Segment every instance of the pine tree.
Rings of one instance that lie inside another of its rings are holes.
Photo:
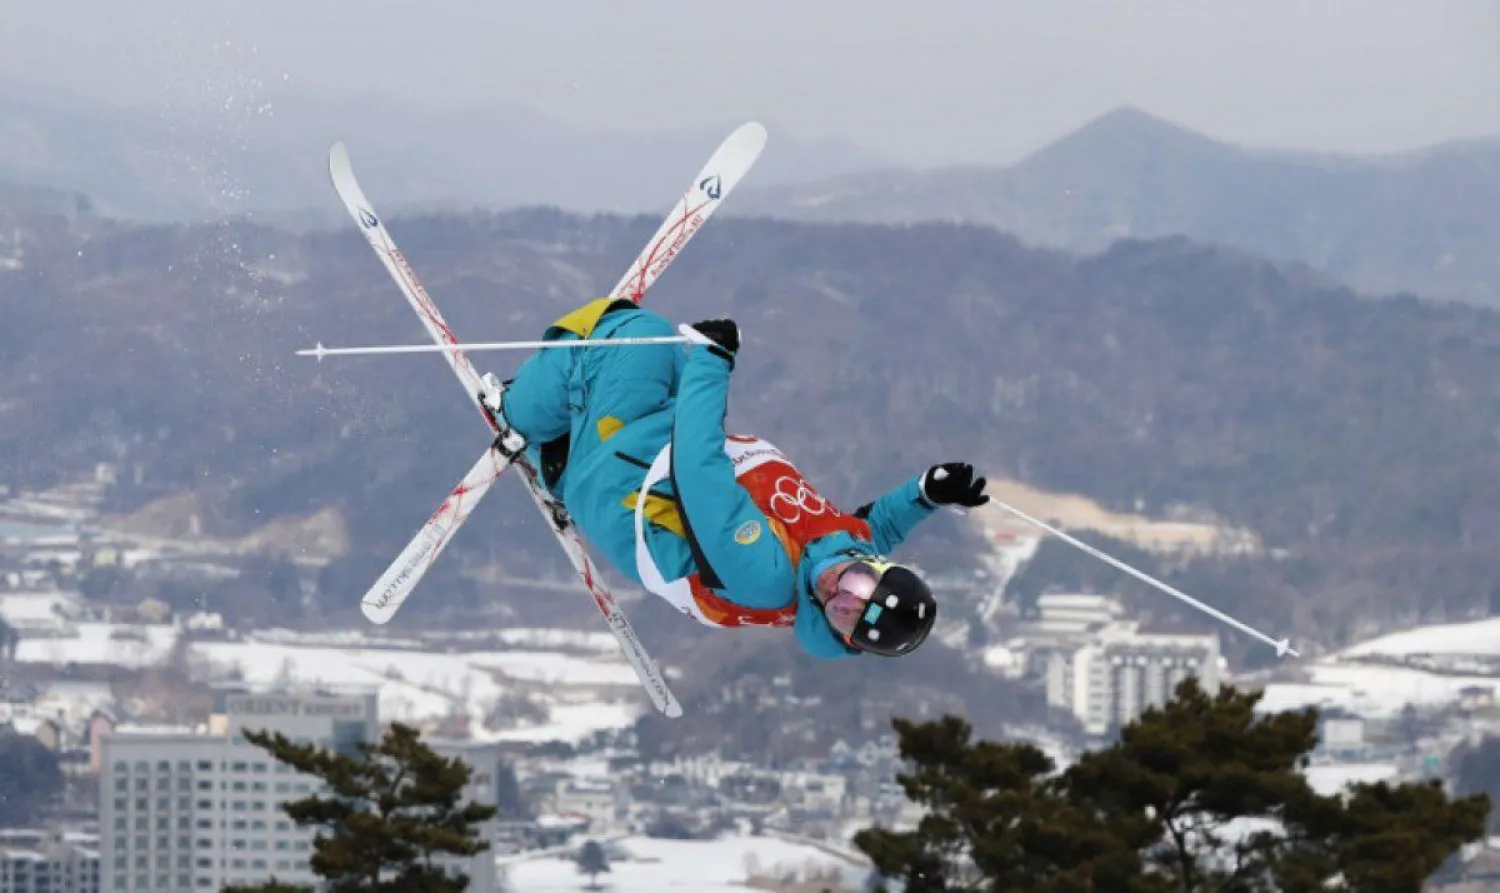
[[[967,721],[951,716],[921,725],[897,718],[894,722],[902,758],[915,763],[915,771],[896,777],[911,800],[928,810],[915,832],[896,832],[877,828],[860,831],[853,840],[884,877],[903,880],[906,893],[944,893],[951,890],[1049,891],[1098,888],[1125,891],[1148,888],[1131,886],[1131,880],[1140,874],[1140,856],[1123,841],[1109,834],[1098,817],[1074,805],[1061,795],[1053,762],[1037,748],[1027,743],[969,742],[972,730]]]
[[[52,804],[63,791],[64,781],[56,755],[37,738],[0,729],[0,827],[11,825],[24,826],[33,823],[46,808]]]
[[[1234,819],[1275,819],[1286,804],[1302,802],[1313,795],[1300,771],[1317,742],[1317,716],[1313,710],[1261,716],[1254,712],[1260,693],[1242,693],[1228,686],[1212,697],[1189,677],[1165,706],[1151,709],[1123,728],[1117,744],[1082,757],[1063,777],[1065,792],[1074,802],[1105,815],[1143,851],[1147,862],[1156,872],[1172,878],[1177,890],[1215,889],[1264,877],[1281,851],[1264,833],[1234,836]],[[1203,857],[1224,852],[1224,860]],[[1229,863],[1225,868],[1214,867],[1219,860]]]
[[[1312,893],[1336,886],[1375,893],[1419,893],[1424,883],[1461,845],[1482,835],[1490,799],[1483,795],[1450,799],[1438,783],[1353,785],[1347,796],[1319,796],[1301,772],[1316,741],[1316,711],[1258,714],[1259,695],[1227,687],[1211,697],[1189,678],[1165,706],[1151,709],[1123,728],[1116,744],[1086,755],[1062,774],[1029,743],[969,742],[970,727],[956,716],[921,724],[895,720],[902,755],[914,768],[897,777],[911,799],[927,810],[915,831],[864,830],[854,840],[884,876],[902,881],[908,893],[966,890],[1029,891],[1033,893],[1114,890],[1137,893],[1277,890],[1286,893]]]
[[[597,886],[596,879],[598,874],[611,872],[606,853],[601,844],[595,840],[587,840],[578,851],[577,862],[579,873],[588,875],[590,887]]]
[[[20,641],[20,634],[4,618],[0,616],[0,663],[13,660]]]
[[[462,873],[448,873],[435,860],[442,856],[473,856],[490,848],[479,836],[477,825],[493,817],[496,808],[474,803],[460,804],[472,770],[459,758],[443,758],[422,743],[416,730],[396,722],[378,744],[360,743],[356,754],[344,754],[305,744],[294,744],[281,734],[245,731],[245,739],[300,772],[317,777],[325,783],[329,791],[286,803],[283,810],[300,826],[321,828],[315,844],[310,869],[324,880],[326,893],[463,893],[470,879]],[[268,885],[241,889],[241,893],[284,893],[295,888],[273,882]]]

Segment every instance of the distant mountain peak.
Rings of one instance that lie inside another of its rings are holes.
[[[1132,106],[1122,106],[1111,110],[1085,123],[1073,132],[1080,134],[1090,132],[1110,136],[1167,134],[1202,139],[1208,139],[1197,132]]]
[[[1114,109],[1089,121],[1073,131],[1042,147],[1015,165],[1016,170],[1049,166],[1056,163],[1073,164],[1106,153],[1110,157],[1189,153],[1219,153],[1228,155],[1237,151],[1234,147],[1136,108],[1127,106]]]

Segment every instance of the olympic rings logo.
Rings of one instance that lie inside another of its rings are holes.
[[[826,500],[802,480],[783,475],[775,482],[769,502],[770,507],[783,522],[795,523],[805,515],[820,516],[828,512],[830,508]]]

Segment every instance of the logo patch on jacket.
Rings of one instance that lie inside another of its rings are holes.
[[[738,544],[747,546],[757,541],[761,534],[761,525],[758,521],[750,520],[741,525],[734,533],[734,539]]]

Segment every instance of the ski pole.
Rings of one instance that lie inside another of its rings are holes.
[[[1299,652],[1291,648],[1288,639],[1277,640],[1229,615],[1224,613],[1117,559],[1000,500],[991,497],[992,503],[1071,545],[1115,567],[1210,616],[1275,648],[1279,657],[1288,654],[1300,658]]]
[[[681,336],[660,336],[610,339],[589,339],[558,341],[524,341],[492,342],[446,345],[429,344],[417,345],[384,345],[334,348],[326,347],[319,341],[314,348],[298,350],[295,355],[316,357],[319,361],[328,356],[422,353],[429,352],[461,352],[495,350],[549,349],[684,343],[688,340]]]

